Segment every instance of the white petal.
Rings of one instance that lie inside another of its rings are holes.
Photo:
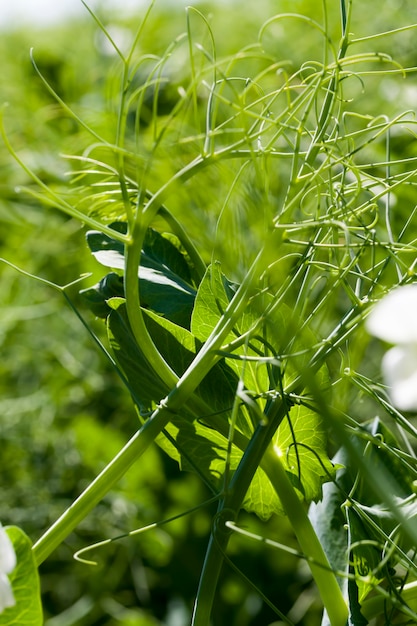
[[[417,411],[417,344],[409,346],[400,346],[390,349],[385,355],[382,362],[382,370],[385,382],[388,387],[391,400],[394,406],[403,411]]]
[[[13,607],[15,604],[15,600],[10,582],[5,574],[0,573],[0,614],[7,608]]]
[[[380,300],[374,307],[366,321],[366,327],[369,333],[381,339],[393,344],[398,343],[405,344],[411,342],[417,342],[417,284],[396,288]]]
[[[4,529],[0,523],[0,574],[3,573],[8,574],[13,570],[16,565],[16,557],[12,542]]]

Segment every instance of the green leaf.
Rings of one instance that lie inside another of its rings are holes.
[[[173,458],[178,461],[182,469],[197,471],[216,490],[219,485],[219,478],[223,475],[225,454],[227,447],[227,439],[208,426],[212,414],[224,413],[224,421],[227,431],[227,419],[233,403],[237,380],[232,372],[221,364],[217,364],[198,387],[196,393],[205,403],[205,415],[192,415],[185,406],[181,414],[173,415],[172,422],[166,428],[166,436],[157,438],[157,443]],[[124,301],[119,300],[108,319],[108,328],[109,338],[116,360],[127,378],[132,396],[142,415],[150,411],[169,391],[160,378],[150,368],[143,354],[134,339],[128,321]],[[148,311],[144,311],[146,325],[154,341],[157,348],[176,373],[180,376],[195,357],[201,345],[189,331]],[[221,469],[215,462],[221,459]]]
[[[324,483],[334,479],[336,469],[327,456],[325,431],[319,416],[303,406],[297,405],[291,408],[288,418],[281,423],[274,436],[273,441],[274,449],[289,477],[300,499],[310,502],[319,500],[322,496],[322,487]],[[285,512],[273,487],[263,470],[258,468],[244,502],[244,508],[250,512],[254,512],[262,519],[268,519],[273,513],[284,514]]]
[[[193,335],[190,331],[176,324],[149,311],[144,311],[145,322],[149,331],[158,350],[170,365],[177,375],[181,376],[190,365],[203,345]],[[210,422],[210,413],[231,412],[238,380],[233,371],[224,363],[220,360],[208,373],[196,390],[196,394],[203,399],[210,411],[209,414],[197,416],[203,420]]]
[[[319,416],[302,406],[293,406],[287,419],[281,424],[274,438],[274,445],[300,498],[308,502],[318,500],[322,494],[322,484],[334,478],[334,468],[328,457],[326,447],[326,434]],[[287,331],[288,321],[291,317],[288,307],[282,305],[260,325],[259,320],[265,310],[273,301],[270,295],[260,294],[251,300],[226,341],[231,342],[245,335],[248,340],[236,348],[234,353],[242,357],[278,356],[280,346],[286,347],[290,336]],[[217,262],[209,267],[198,290],[191,321],[191,331],[202,341],[206,340],[224,312],[235,292],[235,286],[222,274],[220,266]],[[281,382],[283,387],[295,375],[287,365],[285,374],[258,361],[241,361],[226,357],[225,362],[243,381],[247,390],[254,396],[263,394],[270,389],[274,389],[282,376]],[[275,491],[263,470],[258,468],[244,501],[244,508],[255,513],[266,520],[274,513],[284,513],[283,508]],[[242,406],[240,424],[240,429],[248,438],[253,434],[256,424],[251,421],[246,409]],[[236,468],[242,455],[241,451],[234,447],[230,462],[232,470]],[[309,344],[314,346],[315,338],[305,330]],[[258,404],[262,411],[266,402],[258,397]],[[293,346],[293,350],[299,350],[300,337]],[[216,461],[220,472],[220,460]]]
[[[194,304],[195,290],[192,284],[190,271],[184,254],[174,245],[172,237],[164,236],[152,229],[148,229],[146,234],[138,273],[140,286],[141,305],[165,316],[169,319],[185,327],[189,327],[192,308]],[[124,255],[124,248],[121,243],[98,231],[88,231],[87,236],[87,242],[94,257],[104,266],[124,271],[125,262]],[[110,295],[123,295],[113,277],[105,282],[101,282],[94,287],[83,291],[94,311],[98,311],[102,317],[108,292],[115,289],[119,292]],[[126,224],[120,222],[110,225],[115,230],[126,232]]]
[[[93,255],[97,261],[106,267],[121,269],[124,270],[124,245],[120,242],[99,231],[88,231],[86,235],[87,243]],[[125,234],[127,231],[127,224],[122,222],[115,222],[109,226],[116,231]]]
[[[383,561],[386,554],[386,536],[390,536],[401,545],[405,540],[394,511],[378,501],[362,472],[358,472],[351,460],[346,448],[342,446],[333,461],[337,465],[344,465],[337,475],[337,485],[333,483],[324,486],[324,496],[321,502],[311,505],[309,513],[310,518],[332,566],[337,570],[355,574],[355,580],[340,578],[339,583],[349,606],[349,626],[363,626],[369,622],[361,613],[361,606],[375,586],[383,582],[392,587],[392,578],[389,574],[390,567],[396,564],[395,555],[392,563]],[[408,519],[417,518],[417,501],[412,489],[411,479],[407,472],[407,462],[397,455],[398,443],[390,430],[377,418],[363,427],[368,433],[377,438],[374,444],[370,443],[367,438],[356,438],[352,440],[361,455],[365,457],[374,477],[377,481],[382,469],[387,470],[395,476],[400,491],[400,495],[390,494],[400,510]],[[350,494],[355,501],[348,505],[345,494]],[[382,609],[385,605],[385,599],[380,597]],[[405,543],[406,551],[413,546]],[[367,601],[368,606],[367,613],[373,600]],[[327,626],[325,619],[322,626]]]
[[[292,406],[288,418],[283,421],[279,427],[274,438],[274,447],[282,462],[299,497],[307,502],[318,501],[322,496],[322,487],[323,483],[333,480],[335,473],[334,466],[328,457],[326,432],[322,420],[318,414],[301,405]]]
[[[333,569],[339,572],[343,572],[346,576],[338,576],[338,582],[349,609],[348,626],[367,626],[368,620],[362,615],[359,600],[361,590],[355,581],[347,577],[351,570],[352,558],[349,548],[353,540],[357,541],[369,537],[362,526],[362,534],[358,533],[360,527],[352,517],[353,512],[346,506],[346,494],[351,492],[355,479],[351,467],[350,459],[346,449],[342,446],[333,459],[333,465],[338,468],[337,477],[337,484],[333,482],[323,485],[323,498],[320,502],[311,504],[309,511],[309,517]],[[357,568],[367,567],[367,555],[365,551],[357,551],[355,560]],[[329,618],[325,615],[320,626],[330,626]],[[371,559],[374,563],[374,554]]]
[[[252,295],[242,315],[226,339],[225,344],[244,338],[240,345],[235,345],[233,353],[240,359],[226,357],[225,361],[245,383],[245,387],[253,393],[261,395],[272,389],[280,391],[288,386],[303,371],[304,378],[308,380],[306,368],[309,362],[310,354],[317,344],[317,338],[308,327],[300,327],[301,321],[296,320],[290,307],[283,302],[276,306],[273,296],[260,290]],[[231,282],[222,274],[220,264],[216,263],[209,267],[198,289],[191,321],[191,330],[196,337],[202,341],[207,339],[226,309],[238,286]],[[323,387],[327,386],[328,378],[327,367],[323,365],[317,374]],[[253,357],[275,357],[278,362],[274,365],[254,360]],[[245,356],[253,359],[244,360]],[[261,401],[260,406],[265,406]]]
[[[215,326],[227,307],[234,294],[235,290],[232,285],[222,273],[220,268],[220,264],[217,262],[208,267],[198,290],[191,320],[191,332],[202,342],[206,341]],[[229,340],[236,338],[237,332],[230,335]]]
[[[338,485],[333,482],[326,483],[323,487],[323,497],[321,501],[311,503],[309,510],[309,517],[324,549],[331,565],[336,571],[348,573],[349,568],[348,547],[348,536],[346,526],[346,519],[342,506],[345,501],[345,495],[341,490],[339,485],[343,482],[343,477],[346,469],[342,469],[337,473]],[[340,577],[339,584],[347,599],[347,578]],[[340,460],[341,456],[340,453],[332,460],[335,462]]]
[[[0,626],[42,626],[43,622],[42,608],[40,597],[40,586],[38,572],[32,552],[32,545],[30,540],[27,536],[20,528],[13,526],[5,527],[5,529],[13,544],[17,560],[16,566],[9,576],[16,602],[15,606],[5,609],[0,615]]]

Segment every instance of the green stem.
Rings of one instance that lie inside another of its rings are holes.
[[[256,471],[261,463],[263,455],[271,440],[280,422],[284,417],[288,410],[284,402],[279,401],[273,403],[271,414],[261,421],[254,433],[244,453],[234,474],[228,489],[218,508],[216,523],[211,534],[201,575],[192,620],[192,626],[209,626],[211,613],[219,577],[222,568],[224,556],[231,533],[224,524],[231,519],[235,522],[245,496]]]
[[[308,560],[313,577],[315,581],[332,626],[345,626],[348,616],[348,611],[343,595],[320,542],[313,528],[303,505],[296,493],[279,458],[270,444],[276,429],[288,410],[285,404],[281,402],[273,404],[269,414],[267,426],[260,424],[254,434],[244,454],[234,475],[228,491],[219,507],[218,514],[219,523],[215,527],[211,536],[201,577],[194,612],[192,626],[208,626],[210,622],[210,614],[223,561],[223,557],[229,540],[230,532],[225,530],[224,523],[232,517],[236,518],[248,488],[257,469],[261,465],[277,493],[291,523],[300,546]]]
[[[178,377],[158,351],[147,329],[140,305],[140,299],[138,273],[138,269],[140,265],[143,243],[148,226],[148,222],[142,219],[137,221],[132,229],[130,240],[125,246],[125,271],[124,280],[126,304],[126,308],[131,328],[137,343],[140,347],[153,371],[158,373],[169,389],[173,388],[178,381]]]
[[[326,555],[309,519],[304,506],[298,497],[278,456],[270,445],[264,457],[264,467],[275,490],[278,495],[288,517],[303,553],[307,557],[312,574],[332,626],[345,626],[348,618],[348,610],[336,577],[332,570]]]
[[[200,360],[200,364],[198,368],[191,366],[177,384],[141,428],[78,498],[46,532],[33,547],[35,558],[38,565],[42,563],[53,551],[75,528],[111,489],[130,467],[146,450],[149,446],[168,424],[172,417],[184,404],[212,367],[214,355],[206,353],[206,357]]]
[[[225,552],[229,538],[229,531],[225,530],[224,524],[232,515],[236,519],[243,500],[255,473],[259,466],[263,468],[275,490],[290,521],[300,546],[308,561],[315,581],[332,626],[345,626],[348,616],[348,610],[340,588],[321,544],[314,530],[304,507],[293,487],[284,468],[271,443],[274,434],[281,421],[289,412],[285,401],[275,400],[266,410],[265,415],[260,414],[259,425],[246,449],[233,478],[228,491],[219,506],[218,517],[221,522],[215,527],[211,536],[203,569],[196,601],[192,626],[208,626],[212,606]]]
[[[112,460],[78,498],[32,547],[36,561],[39,566],[88,514],[109,491],[112,487],[126,472],[129,468],[145,451],[167,424],[171,418],[169,407],[163,407],[156,410],[152,416]]]
[[[127,313],[133,334],[150,366],[162,378],[170,389],[179,384],[189,386],[192,393],[203,377],[200,377],[200,363],[204,361],[205,375],[221,357],[215,351],[219,351],[230,332],[243,312],[257,284],[271,249],[276,241],[280,236],[280,232],[272,231],[244,279],[202,348],[180,380],[157,349],[147,329],[143,315],[139,304],[140,300],[138,274],[143,241],[149,217],[144,215],[144,223],[139,222],[135,226],[131,235],[131,241],[126,245],[125,258],[125,289]],[[199,379],[198,383],[194,384],[195,374]]]

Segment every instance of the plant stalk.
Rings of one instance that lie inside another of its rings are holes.
[[[268,420],[262,420],[256,429],[246,449],[234,474],[227,491],[219,506],[214,527],[211,534],[201,575],[193,612],[192,626],[210,626],[210,618],[218,582],[231,532],[225,525],[228,520],[236,521],[240,508],[252,480],[262,460],[264,453],[281,421],[285,417],[287,410],[286,404],[279,399],[273,403],[273,411]]]
[[[327,557],[311,523],[304,506],[298,497],[290,481],[281,461],[270,445],[264,457],[264,465],[267,469],[269,478],[275,490],[278,495],[288,517],[302,551],[307,558],[310,569],[329,619],[331,626],[345,626],[348,618],[348,609],[342,593]]]

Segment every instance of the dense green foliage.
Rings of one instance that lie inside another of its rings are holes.
[[[414,105],[413,82],[397,69],[417,65],[413,29],[355,44],[347,58],[337,99],[326,112],[331,72],[316,82],[322,62],[332,68],[332,56],[342,37],[339,6],[327,7],[326,41],[317,25],[325,22],[321,2],[279,2],[279,13],[297,11],[307,19],[284,18],[267,22],[278,8],[259,1],[255,16],[251,3],[185,11],[152,11],[130,61],[135,70],[122,90],[123,64],[93,17],[43,33],[14,32],[0,37],[3,69],[0,81],[7,141],[32,174],[32,178],[3,148],[0,154],[0,256],[42,282],[2,263],[0,401],[1,443],[0,521],[21,527],[35,542],[126,443],[171,389],[163,372],[156,378],[131,326],[125,291],[123,239],[131,210],[159,196],[165,205],[146,230],[139,281],[145,323],[159,351],[176,375],[181,376],[209,337],[241,285],[274,225],[277,234],[266,251],[259,288],[220,345],[229,347],[198,386],[192,403],[165,428],[169,436],[151,447],[40,567],[46,626],[95,625],[157,626],[189,623],[208,538],[218,504],[210,500],[232,481],[246,444],[256,433],[260,415],[286,389],[291,400],[291,415],[271,437],[299,499],[308,503],[331,495],[335,468],[330,459],[345,437],[347,441],[335,462],[343,467],[333,515],[336,520],[347,494],[359,504],[348,512],[354,574],[374,567],[368,581],[361,580],[355,589],[360,602],[374,584],[393,585],[391,563],[377,570],[386,548],[365,511],[381,504],[381,495],[350,467],[364,458],[388,481],[394,475],[394,495],[405,508],[413,494],[416,464],[396,425],[405,426],[411,439],[416,435],[411,422],[397,416],[377,382],[382,347],[371,341],[359,321],[367,303],[397,283],[412,279],[415,264],[414,181],[415,126],[412,114],[403,113]],[[322,605],[288,519],[272,482],[267,457],[245,496],[238,526],[294,550],[277,550],[235,532],[231,537],[212,618],[215,625],[263,626],[281,619],[257,589],[292,623],[313,626],[321,622]],[[372,2],[354,4],[349,30],[356,39],[417,22],[417,10],[411,2],[387,3],[377,13]],[[73,553],[86,546],[180,514],[202,503],[201,508],[141,535],[129,537],[92,552],[97,568],[73,561]],[[144,15],[127,21],[98,15],[125,54]],[[213,160],[188,176],[176,176],[202,154]],[[320,503],[314,508],[315,524],[330,535]],[[343,534],[331,564],[343,569],[337,559],[347,548]],[[399,518],[394,514],[383,526],[387,537],[393,533]],[[413,556],[408,553],[400,565],[413,571]],[[405,528],[404,544],[413,539],[413,528]],[[289,355],[284,368],[275,355]],[[303,373],[311,358],[313,377]],[[201,14],[211,15],[209,29]],[[95,220],[105,230],[91,230]]]

